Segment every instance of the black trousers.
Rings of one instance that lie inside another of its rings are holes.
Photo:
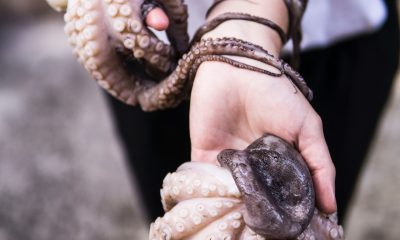
[[[118,132],[121,138],[123,146],[125,150],[127,165],[132,174],[138,184],[138,189],[141,194],[142,199],[149,216],[152,221],[163,214],[160,195],[160,189],[162,185],[162,181],[168,172],[174,172],[178,166],[182,163],[190,160],[190,149],[189,126],[188,120],[189,116],[189,103],[186,102],[174,109],[147,113],[143,112],[139,107],[132,107],[124,104],[107,94],[108,99],[113,113]]]
[[[384,106],[388,98],[398,65],[399,49],[399,29],[396,5],[396,1],[387,0],[387,4],[389,13],[388,18],[383,27],[378,31],[341,42],[327,49],[313,51],[302,54],[300,68],[300,72],[311,88],[316,93],[312,104],[323,120],[325,137],[337,172],[336,179],[336,191],[339,219],[343,219],[357,180]]]
[[[323,120],[326,139],[337,170],[336,192],[340,219],[344,216],[362,165],[383,108],[388,97],[398,63],[399,43],[399,29],[397,20],[396,1],[388,1],[389,17],[385,24],[379,31],[344,41],[328,48],[304,53],[301,57],[300,71],[315,93],[315,98],[312,103]],[[159,190],[162,184],[162,180],[167,172],[173,171],[182,163],[190,160],[190,147],[188,127],[188,102],[175,109],[151,113],[144,113],[137,107],[129,107],[112,98],[108,97],[113,113],[116,125],[126,151],[127,165],[136,178],[147,210],[152,220],[161,215],[162,211]]]

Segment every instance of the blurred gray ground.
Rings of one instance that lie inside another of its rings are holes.
[[[147,239],[147,229],[138,199],[125,168],[122,155],[105,102],[98,88],[72,56],[62,29],[63,25],[60,15],[56,18],[48,16],[38,18],[31,16],[30,21],[8,22],[0,24],[0,240],[29,240],[130,239]],[[349,240],[400,239],[400,160],[400,82],[397,80],[392,99],[387,108],[368,160],[354,203],[354,207],[349,215],[346,227]],[[24,0],[9,1],[14,4]],[[1,8],[5,2],[0,2]]]
[[[3,25],[0,34],[0,199],[0,240],[49,240],[128,239],[146,239],[147,233],[137,199],[130,185],[130,181],[105,103],[96,85],[72,56],[63,31],[61,16],[58,21],[53,18],[45,18],[20,24]]]
[[[396,240],[400,239],[400,141],[400,76],[398,75],[396,83],[393,89],[392,97],[381,120],[379,130],[375,138],[374,143],[371,149],[362,175],[358,185],[358,189],[353,200],[352,209],[347,217],[346,225],[347,235],[349,240],[373,240],[377,239],[392,240]]]

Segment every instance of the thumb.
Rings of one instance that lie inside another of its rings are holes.
[[[148,26],[160,31],[166,30],[169,24],[169,20],[167,15],[166,15],[162,9],[157,7],[150,11],[146,17],[145,21]]]
[[[331,214],[337,210],[335,195],[335,175],[336,173],[334,165],[331,159],[327,145],[324,138],[323,131],[322,122],[319,116],[315,112],[308,114],[308,115],[299,135],[299,149],[309,168],[312,176],[315,190],[317,207],[323,212],[327,214]]]

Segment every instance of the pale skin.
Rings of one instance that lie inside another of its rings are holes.
[[[206,62],[201,65],[196,75],[191,95],[190,118],[190,130],[192,150],[191,157],[193,161],[205,161],[217,164],[217,154],[225,148],[243,149],[266,132],[279,136],[295,146],[299,150],[306,162],[312,175],[316,193],[316,199],[318,207],[321,211],[329,214],[336,211],[335,188],[335,168],[332,162],[323,134],[322,122],[319,116],[301,93],[295,89],[291,82],[284,76],[277,78],[241,69],[219,62]],[[268,28],[255,23],[240,21],[228,21],[203,37],[237,37],[261,45],[271,53],[278,57],[282,44],[278,36],[275,32]],[[210,18],[229,11],[244,12],[271,19],[285,30],[288,24],[286,8],[282,0],[226,1],[213,10]],[[169,23],[168,18],[160,8],[151,11],[145,20],[148,25],[158,30],[165,30]],[[267,69],[271,68],[241,57],[240,61],[259,66]]]

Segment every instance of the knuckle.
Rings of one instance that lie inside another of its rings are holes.
[[[312,121],[315,126],[322,129],[323,128],[323,124],[322,119],[316,112],[312,118]]]

